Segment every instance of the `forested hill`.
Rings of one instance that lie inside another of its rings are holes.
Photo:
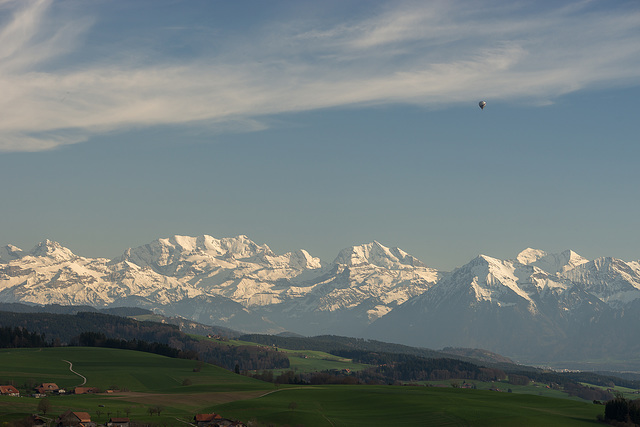
[[[293,350],[314,350],[328,352],[331,350],[348,350],[379,351],[391,353],[413,354],[418,356],[435,358],[436,357],[442,357],[442,353],[432,350],[424,348],[418,348],[397,344],[388,343],[372,340],[331,335],[325,335],[310,337],[256,334],[244,334],[239,339],[243,341],[248,341],[268,345],[273,345]]]
[[[289,367],[289,360],[285,354],[268,348],[256,346],[232,346],[208,340],[198,340],[180,331],[179,326],[148,321],[138,321],[133,319],[92,312],[83,312],[72,315],[65,314],[0,312],[0,327],[11,328],[20,328],[30,332],[43,335],[49,345],[87,345],[134,349],[145,348],[154,348],[154,346],[139,346],[137,342],[158,343],[178,350],[185,355],[232,370],[236,368],[241,370],[280,369]]]
[[[180,340],[183,335],[177,326],[153,322],[141,322],[124,317],[92,312],[82,312],[75,314],[31,313],[0,312],[0,326],[19,327],[41,334],[58,345],[66,345],[71,344],[73,339],[84,332],[100,332],[112,338],[130,340],[134,339],[169,344],[172,338]]]
[[[524,368],[502,356],[481,350],[463,352],[461,348],[457,352],[452,349],[445,351],[440,351],[372,340],[330,335],[326,335],[311,337],[295,337],[278,335],[246,334],[241,336],[239,340],[254,342],[266,345],[273,345],[293,350],[316,350],[334,354],[341,351],[350,351],[354,350],[368,352],[376,352],[392,354],[404,354],[427,358],[444,358],[455,359],[494,367],[512,369],[516,366],[520,369]],[[482,359],[473,355],[482,354]]]
[[[78,313],[98,313],[131,318],[142,321],[149,321],[159,323],[170,324],[179,326],[181,331],[205,336],[209,334],[224,336],[228,338],[237,338],[241,333],[225,327],[206,325],[179,317],[168,317],[155,314],[149,310],[137,307],[121,307],[97,308],[89,306],[66,306],[57,304],[43,305],[30,305],[18,303],[0,303],[0,312],[31,313],[42,313],[74,315]]]

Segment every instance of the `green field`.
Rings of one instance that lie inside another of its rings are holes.
[[[279,349],[289,354],[288,355],[290,362],[290,369],[297,372],[315,372],[329,370],[342,370],[357,371],[365,369],[370,366],[358,363],[354,363],[351,359],[342,358],[328,353],[317,351],[307,351]]]
[[[374,426],[379,425],[422,426],[564,426],[597,425],[596,416],[604,411],[604,406],[587,403],[521,394],[498,393],[489,391],[396,386],[318,386],[282,390],[257,399],[227,403],[216,407],[219,411],[241,419],[254,419],[279,425],[332,426]]]
[[[71,390],[82,383],[83,379],[69,371],[67,360],[73,362],[73,369],[87,378],[87,385],[105,390],[115,388],[129,391],[107,395],[53,396],[49,398],[54,407],[52,414],[58,414],[70,409],[89,412],[95,418],[99,410],[102,416],[98,416],[98,421],[106,421],[107,414],[125,416],[125,408],[131,408],[130,416],[135,419],[161,421],[167,423],[176,422],[176,417],[186,420],[192,420],[195,413],[208,410],[217,403],[256,397],[274,389],[274,385],[235,374],[219,367],[190,360],[168,358],[152,354],[132,351],[100,348],[67,347],[60,348],[0,350],[0,381],[4,384],[12,382],[24,393],[24,384],[39,384],[43,382],[55,382],[59,387]],[[0,401],[0,420],[15,419],[37,412],[38,400],[30,397],[16,397],[1,396]],[[159,405],[165,408],[161,415],[149,417],[148,408]]]
[[[88,378],[87,385],[105,390],[116,386],[130,391],[111,394],[49,397],[53,407],[49,415],[57,415],[68,409],[90,412],[93,421],[105,422],[109,416],[129,416],[138,421],[153,421],[161,425],[185,425],[183,421],[191,421],[195,413],[216,411],[224,416],[244,421],[257,420],[260,424],[320,426],[431,425],[453,426],[458,425],[521,425],[596,425],[596,415],[604,413],[604,406],[589,403],[533,395],[447,388],[395,386],[276,386],[232,373],[218,367],[189,360],[173,359],[146,353],[112,349],[67,347],[61,348],[0,350],[0,383],[13,382],[19,389],[26,383],[56,382],[59,386],[70,389],[83,381],[69,370],[68,360],[73,363],[73,369]],[[38,400],[30,397],[4,397],[0,398],[0,421],[18,419],[37,411]],[[164,408],[160,415],[149,415],[148,409],[158,405]]]
[[[531,382],[527,385],[514,385],[505,380],[503,381],[496,381],[486,382],[474,380],[469,380],[468,383],[475,385],[475,389],[489,391],[487,390],[498,389],[503,391],[511,392],[515,394],[526,394],[549,397],[561,399],[569,399],[584,402],[584,400],[576,396],[570,396],[567,392],[556,389],[548,388],[546,384],[542,383]],[[451,387],[454,383],[460,386],[464,380],[447,380],[445,381],[423,381],[418,384],[434,386],[441,385]]]

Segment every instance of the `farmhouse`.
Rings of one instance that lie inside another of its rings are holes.
[[[75,412],[68,410],[56,419],[56,427],[96,427],[96,423],[92,422],[90,416],[87,412]]]
[[[79,394],[98,393],[99,391],[99,389],[94,387],[75,387],[74,392],[74,394]]]
[[[205,427],[213,425],[214,421],[222,419],[221,415],[213,413],[209,414],[196,414],[194,418],[195,423],[199,427]]]
[[[51,393],[58,392],[59,388],[56,383],[42,383],[40,386],[36,387],[36,391],[40,394]]]
[[[125,417],[120,417],[114,418],[112,417],[107,424],[107,427],[129,427],[130,423],[130,419]]]
[[[213,414],[198,414],[194,417],[194,421],[198,427],[223,427],[229,426],[242,427],[246,426],[243,423],[223,418],[220,414],[211,413]]]
[[[11,385],[2,385],[4,386],[0,386],[0,394],[3,395],[14,396],[19,397],[20,395],[19,391],[13,386]]]

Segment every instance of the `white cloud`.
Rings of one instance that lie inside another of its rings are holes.
[[[155,59],[153,64],[106,58],[102,61],[47,67],[48,61],[62,61],[67,54],[81,52],[81,39],[91,28],[90,18],[71,18],[66,22],[52,22],[51,1],[8,2],[0,0],[0,5],[17,9],[10,16],[4,11],[0,44],[0,151],[35,151],[80,142],[97,133],[158,124],[203,122],[222,129],[235,128],[238,123],[250,123],[251,130],[262,127],[256,120],[267,115],[349,105],[385,103],[413,103],[438,109],[478,98],[503,99],[534,99],[544,104],[563,94],[596,85],[605,87],[623,79],[629,84],[638,84],[640,76],[640,13],[637,9],[597,11],[589,9],[589,3],[576,3],[568,7],[526,15],[497,3],[473,9],[450,3],[395,3],[363,20],[351,19],[340,22],[290,23],[265,28],[249,40],[237,40],[216,55],[177,60],[170,57]],[[112,58],[144,56],[144,52],[113,53]]]

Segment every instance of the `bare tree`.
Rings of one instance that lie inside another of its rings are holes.
[[[47,412],[51,410],[52,406],[51,402],[46,398],[42,398],[38,404],[38,411],[42,412],[43,415],[46,415]]]

